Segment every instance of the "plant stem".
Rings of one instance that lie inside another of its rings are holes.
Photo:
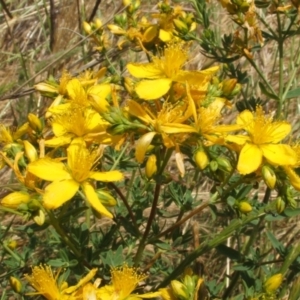
[[[89,269],[92,269],[91,265],[86,261],[84,260],[82,255],[81,253],[74,244],[71,240],[70,238],[60,225],[58,221],[50,210],[46,210],[47,213],[49,217],[50,224],[54,227],[55,231],[59,234],[63,242],[68,246],[79,261]]]
[[[142,255],[146,245],[146,241],[153,221],[156,214],[157,205],[160,193],[161,188],[161,184],[158,182],[157,181],[155,189],[154,198],[149,218],[147,223],[146,228],[139,245],[134,261],[134,265],[137,267],[142,257]]]

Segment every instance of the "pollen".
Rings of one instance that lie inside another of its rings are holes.
[[[48,266],[39,265],[41,266],[36,266],[32,268],[32,274],[30,275],[26,274],[25,277],[37,292],[31,294],[39,294],[43,295],[46,299],[50,300],[54,300],[61,299],[61,294],[58,287],[56,283],[56,279],[53,274],[51,268]]]

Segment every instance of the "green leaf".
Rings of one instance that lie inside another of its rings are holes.
[[[300,208],[295,209],[293,208],[286,208],[283,213],[288,217],[292,217],[300,215]]]
[[[267,231],[266,234],[271,243],[273,247],[280,255],[284,255],[285,251],[285,249],[282,243],[278,241],[276,237],[269,231]]]
[[[262,82],[259,82],[259,86],[260,88],[262,93],[270,98],[274,99],[275,100],[279,101],[279,100],[278,96],[273,94],[274,93],[269,92]]]
[[[287,93],[285,98],[287,99],[299,97],[300,95],[300,87],[292,90],[291,90]]]
[[[232,260],[239,260],[241,259],[241,255],[238,251],[223,244],[216,246],[217,251],[224,255]]]

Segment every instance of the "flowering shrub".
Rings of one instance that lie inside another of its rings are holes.
[[[18,215],[29,222],[25,229],[26,234],[42,240],[34,242],[42,249],[35,255],[29,247],[23,256],[6,237],[13,224],[2,234],[3,256],[12,288],[23,297],[38,295],[50,300],[65,299],[179,299],[284,299],[300,299],[298,283],[300,243],[280,242],[270,226],[280,220],[298,215],[297,202],[300,185],[299,169],[300,161],[299,147],[292,123],[288,118],[289,99],[300,96],[299,89],[291,87],[297,72],[286,75],[284,68],[285,43],[299,32],[298,1],[265,1],[223,0],[212,3],[196,0],[176,5],[167,0],[157,3],[157,13],[144,15],[139,0],[123,0],[123,13],[115,15],[114,22],[105,25],[100,19],[82,25],[92,48],[106,58],[100,69],[88,70],[76,76],[64,71],[57,81],[52,79],[35,85],[35,91],[52,100],[44,115],[29,114],[25,123],[14,129],[1,124],[1,167],[12,171],[19,184],[17,189],[7,189],[6,196],[1,199],[1,210],[8,215]],[[269,41],[276,45],[279,83],[274,86],[263,73],[257,61],[257,55]],[[211,24],[213,4],[228,15],[233,24],[231,33],[218,38],[216,27]],[[198,51],[211,59],[210,65],[199,69],[190,65],[192,54]],[[228,259],[212,270],[206,269],[203,260],[217,255],[216,250]],[[212,222],[220,221],[222,228],[214,230],[204,237],[201,225],[204,216]],[[240,62],[248,63],[255,72],[252,79],[259,84],[261,100],[251,88],[251,80]],[[198,187],[204,182],[209,183],[207,197],[201,198]],[[110,49],[122,52],[122,57],[111,61],[107,55]]]

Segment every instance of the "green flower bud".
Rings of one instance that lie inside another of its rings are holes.
[[[283,201],[282,197],[277,197],[276,202],[276,209],[277,213],[281,214],[284,210],[286,205],[285,204],[284,199]]]
[[[102,190],[98,189],[97,191],[96,189],[96,193],[102,204],[105,206],[113,207],[114,206],[118,203],[117,202],[113,196],[107,192],[106,192]]]
[[[218,168],[222,170],[223,171],[230,172],[232,171],[232,167],[230,162],[227,158],[223,157],[218,157],[217,156],[216,161],[218,165]]]

